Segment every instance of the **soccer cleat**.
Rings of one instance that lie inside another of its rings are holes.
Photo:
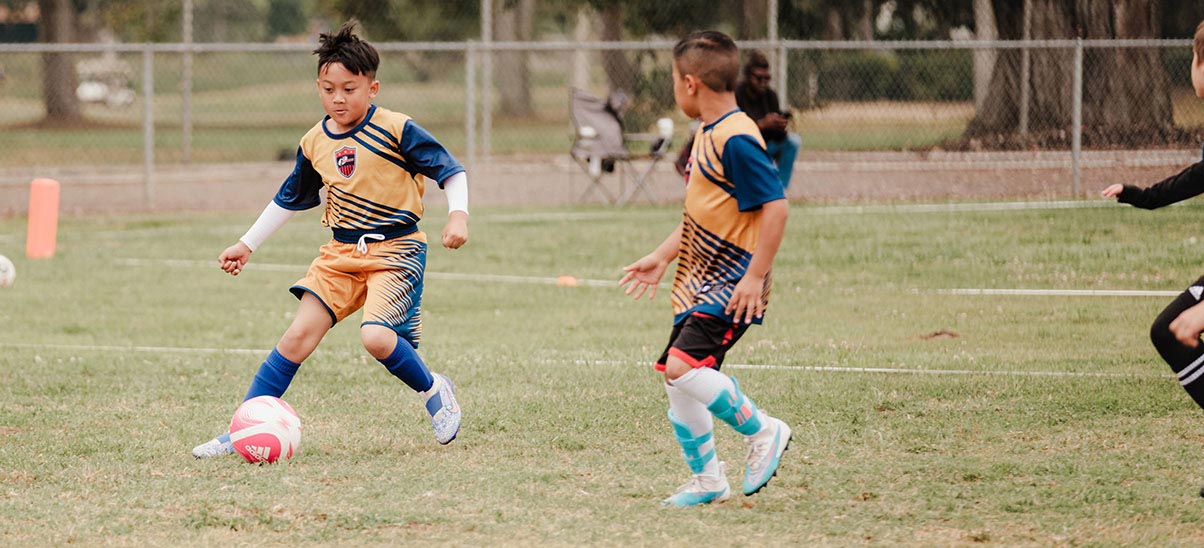
[[[192,448],[192,455],[197,459],[210,458],[235,453],[234,449],[227,435],[216,438]],[[221,437],[226,437],[225,441],[220,440]]]
[[[690,481],[678,488],[673,495],[663,500],[660,506],[669,507],[687,507],[726,501],[730,498],[730,488],[725,474],[726,470],[726,463],[720,462],[717,476],[702,474],[693,475]]]
[[[436,439],[440,444],[448,444],[456,438],[460,427],[461,419],[461,411],[454,394],[454,385],[446,376],[436,373],[432,373],[438,385],[438,390],[426,402],[426,407],[431,416],[431,421]]]
[[[769,416],[761,411],[761,419],[766,429],[772,429],[745,438],[748,448],[745,477],[743,484],[743,493],[750,496],[758,492],[776,475],[782,454],[786,451],[792,438],[792,433],[790,428],[785,422]]]

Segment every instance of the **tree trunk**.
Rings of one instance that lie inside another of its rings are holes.
[[[1174,125],[1168,78],[1162,66],[1158,50],[1146,48],[1086,49],[1084,58],[1085,72],[1083,123],[1094,132],[1150,132],[1149,138],[1165,135]],[[1087,20],[1083,26],[1087,38],[1115,37],[1125,39],[1154,38],[1159,35],[1159,0],[1113,0],[1113,13],[1107,13],[1107,5],[1089,7],[1094,12],[1102,12]],[[1085,0],[1078,0],[1085,5],[1094,4]]]
[[[763,39],[768,37],[768,6],[766,0],[742,0],[742,38],[748,40]]]
[[[1148,143],[1152,140],[1164,140],[1174,131],[1168,81],[1156,50],[1139,48],[1091,49],[1084,51],[1083,78],[1083,103],[1084,143],[1100,145]],[[1149,38],[1158,36],[1160,0],[1032,0],[1031,35],[1032,39],[1060,39]],[[1073,49],[1030,49],[1028,127],[1034,134],[1027,141],[1060,144],[1069,141],[1073,103]],[[1021,49],[1000,50],[994,69],[989,92],[966,129],[966,136],[972,138],[996,138],[1003,142],[1020,142],[1016,135],[1019,126],[1021,67]],[[1021,40],[1024,16],[1022,3],[1011,0],[993,0],[998,36],[1004,40]]]
[[[530,86],[530,71],[527,51],[503,51],[496,54],[497,67],[495,72],[499,95],[498,107],[501,114],[512,116],[528,116],[534,114]],[[500,12],[494,19],[495,25],[495,39],[502,41],[531,41],[533,32],[534,0],[516,0],[511,2],[500,2],[501,6]]]
[[[981,110],[990,89],[990,81],[997,57],[997,52],[993,49],[978,49],[973,52],[974,74],[974,95],[976,109]],[[994,40],[998,39],[994,13],[990,0],[974,0],[975,36],[976,40]]]
[[[622,90],[629,94],[633,92],[634,84],[634,68],[627,56],[625,51],[617,50],[604,50],[602,54],[603,68],[611,85],[612,90]],[[605,7],[601,12],[602,26],[601,37],[603,41],[618,41],[622,39],[622,25],[623,17],[621,4],[616,2]]]
[[[44,121],[46,125],[66,126],[81,124],[83,119],[81,106],[76,94],[78,82],[73,56],[68,53],[43,53],[42,58],[42,84],[46,114]],[[71,0],[37,0],[40,13],[39,30],[42,43],[69,43],[74,41],[75,14]]]

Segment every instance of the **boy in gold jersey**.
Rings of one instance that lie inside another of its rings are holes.
[[[467,241],[467,182],[464,168],[441,144],[409,117],[371,104],[381,85],[375,78],[380,58],[374,47],[353,34],[354,22],[349,22],[339,32],[320,35],[317,89],[327,116],[301,138],[295,169],[255,223],[239,241],[218,255],[220,269],[237,276],[256,249],[296,212],[320,205],[319,191],[326,189],[326,201],[322,224],[332,230],[333,239],[323,246],[304,277],[289,289],[301,301],[294,320],[256,374],[244,399],[265,395],[282,397],[300,366],[335,323],[364,308],[360,331],[363,347],[401,381],[419,394],[430,416],[437,442],[449,444],[459,431],[461,413],[449,378],[430,371],[416,352],[421,336],[421,301],[428,238],[416,225],[423,215],[422,197],[428,181],[433,181],[448,193],[449,216],[441,237],[443,246],[455,250]],[[233,453],[227,432],[193,449],[196,459]]]
[[[670,342],[655,367],[664,374],[669,403],[669,419],[693,478],[661,503],[670,506],[695,506],[729,499],[730,489],[713,441],[713,415],[745,436],[747,452],[743,491],[746,496],[759,492],[776,473],[792,436],[788,424],[761,411],[732,378],[719,372],[725,354],[753,323],[761,323],[771,288],[770,268],[783,236],[788,209],[781,183],[755,122],[737,108],[734,91],[740,68],[737,46],[728,36],[711,30],[689,34],[675,46],[673,54],[674,99],[688,118],[700,119],[686,173],[687,183],[683,221],[653,252],[625,268],[626,293],[638,300],[646,291],[651,299],[670,261],[678,260],[671,296],[675,317]]]

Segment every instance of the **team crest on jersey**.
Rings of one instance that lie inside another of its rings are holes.
[[[346,178],[350,178],[354,174],[356,167],[356,147],[344,147],[339,149],[334,152],[334,157],[336,165],[340,174]]]

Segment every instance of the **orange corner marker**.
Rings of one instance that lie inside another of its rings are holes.
[[[32,181],[30,195],[26,253],[28,258],[33,259],[51,258],[54,254],[56,243],[57,223],[59,210],[60,183],[54,179],[39,178]]]

